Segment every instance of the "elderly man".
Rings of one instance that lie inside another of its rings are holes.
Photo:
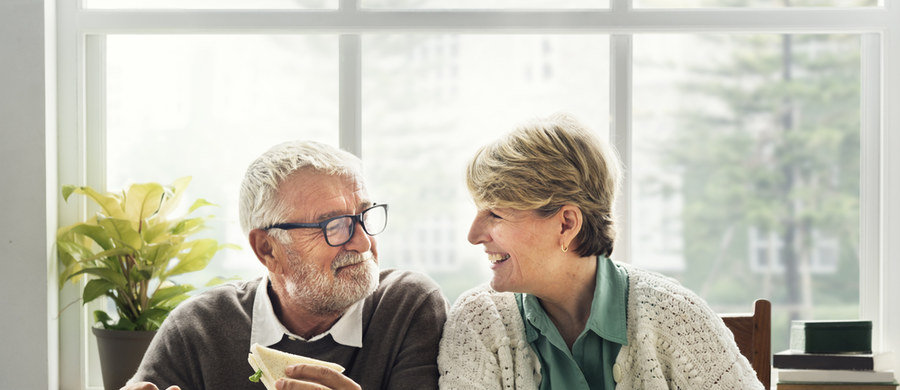
[[[243,181],[240,196],[241,224],[256,255],[268,271],[267,276],[255,280],[217,287],[183,303],[168,317],[153,340],[136,375],[124,389],[264,389],[263,384],[247,380],[254,372],[247,360],[251,345],[255,343],[283,351],[336,363],[346,368],[344,373],[311,365],[298,365],[287,368],[288,377],[275,385],[280,389],[437,389],[436,354],[448,306],[438,286],[423,274],[378,269],[376,244],[373,237],[385,228],[388,207],[370,199],[361,176],[361,163],[354,155],[316,142],[293,142],[275,146],[251,164]]]

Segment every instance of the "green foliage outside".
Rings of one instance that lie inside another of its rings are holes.
[[[695,107],[678,113],[679,130],[671,140],[657,146],[665,165],[680,173],[682,181],[685,273],[677,277],[690,288],[701,293],[712,305],[747,305],[759,296],[773,300],[773,335],[786,345],[786,333],[791,319],[822,319],[857,318],[859,287],[858,275],[860,160],[860,39],[859,35],[777,34],[706,36],[709,46],[721,48],[726,54],[691,70],[690,82],[679,86],[679,90]],[[751,229],[765,236],[773,232],[781,244],[777,250],[778,264],[753,270],[747,257],[755,248],[749,240]],[[821,243],[828,239],[836,242],[837,269],[818,273],[812,263],[816,256],[823,256]],[[821,311],[827,305],[841,310]]]

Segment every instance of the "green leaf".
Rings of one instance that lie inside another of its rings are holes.
[[[172,243],[164,242],[165,243],[149,244],[143,247],[139,252],[139,256],[142,260],[142,263],[157,268],[166,269],[170,260],[177,256],[180,250],[180,243],[173,245]]]
[[[257,383],[260,381],[261,377],[263,374],[262,370],[257,370],[253,375],[248,378],[251,382]]]
[[[164,274],[167,277],[200,270],[204,269],[208,264],[220,247],[216,241],[212,239],[198,239],[185,244],[190,247],[190,251],[186,254],[181,255],[177,264],[170,270]]]
[[[113,290],[115,290],[115,285],[106,280],[100,279],[93,279],[88,282],[84,288],[82,296],[83,303],[86,304],[101,296],[110,295]]]
[[[167,217],[178,205],[185,190],[191,181],[191,176],[186,176],[175,180],[172,185],[168,189],[169,196],[165,198],[160,208],[158,216]]]
[[[194,290],[194,286],[187,284],[180,285],[175,285],[166,287],[158,288],[150,299],[149,306],[153,307],[164,303],[182,295],[185,295],[189,292]]]
[[[205,287],[211,287],[223,284],[227,282],[232,281],[240,280],[242,278],[238,276],[232,276],[234,277],[227,278],[219,277],[215,277],[209,280],[205,285]]]
[[[96,254],[85,246],[75,241],[57,241],[57,249],[59,253],[64,254],[75,261],[83,261],[83,259],[87,259],[92,257]]]
[[[157,243],[169,241],[173,241],[172,228],[179,222],[167,221],[162,221],[154,218],[147,221],[147,223],[141,231],[142,239],[147,243]]]
[[[129,271],[129,279],[132,284],[141,282],[151,280],[153,276],[152,273],[152,266],[148,266],[137,264]]]
[[[71,186],[68,189],[64,188],[64,197],[67,190],[69,195],[76,193],[88,196],[93,201],[102,208],[103,212],[106,216],[115,218],[123,216],[124,212],[121,199],[118,195],[110,193],[106,194],[102,194],[87,186],[77,187]]]
[[[172,308],[152,308],[145,311],[136,319],[134,324],[136,330],[155,330],[159,328],[168,315]]]
[[[115,243],[123,245],[136,250],[141,248],[143,245],[143,240],[131,221],[120,219],[106,218],[108,219],[101,219],[98,223]]]
[[[80,262],[85,263],[92,263],[96,261],[101,261],[109,259],[115,260],[121,256],[129,256],[134,254],[136,250],[126,247],[117,247],[112,249],[95,253],[89,257],[81,259]],[[118,264],[114,262],[108,264]],[[116,271],[120,270],[117,266]]]
[[[188,214],[189,214],[199,208],[206,206],[216,206],[216,205],[203,199],[197,199],[188,210]]]
[[[105,312],[101,310],[97,310],[93,312],[95,323],[101,323],[105,329],[109,329],[113,326],[109,323],[112,322],[112,318]]]
[[[124,276],[120,273],[108,268],[92,267],[90,268],[84,268],[74,273],[71,277],[83,274],[88,274],[93,275],[114,285],[118,288],[124,289],[127,286],[127,282]]]
[[[137,324],[126,316],[121,313],[118,322],[112,325],[106,326],[105,325],[106,329],[121,330],[129,331],[140,330],[144,330],[138,328]],[[95,314],[96,317],[96,311]]]
[[[73,185],[64,185],[62,188],[62,192],[63,200],[67,202],[67,201],[69,197],[75,190],[75,186]]]
[[[125,219],[132,221],[142,221],[156,214],[159,210],[162,202],[165,195],[165,191],[162,185],[155,183],[144,183],[142,184],[136,184],[132,185],[127,189],[125,197]]]
[[[65,282],[69,280],[71,274],[76,272],[81,269],[81,264],[79,263],[73,258],[68,254],[61,251],[58,254],[58,255],[63,266],[60,272],[58,282],[60,289],[64,288]]]
[[[86,237],[88,238],[105,250],[111,249],[113,246],[112,240],[106,232],[103,227],[95,225],[83,224],[77,224],[70,227],[68,231],[71,235]]]
[[[196,218],[191,218],[185,219],[179,222],[172,230],[172,234],[183,235],[190,235],[195,233],[204,228],[207,217],[198,217]]]

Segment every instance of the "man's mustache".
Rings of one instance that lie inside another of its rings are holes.
[[[331,270],[336,271],[340,268],[361,263],[368,260],[374,261],[374,256],[371,251],[368,251],[363,253],[353,252],[346,252],[339,254],[331,264]]]

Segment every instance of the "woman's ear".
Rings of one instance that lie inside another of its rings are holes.
[[[581,210],[576,206],[567,204],[561,207],[557,214],[560,221],[561,231],[560,230],[561,249],[567,251],[572,244],[575,238],[581,230],[583,223],[583,216]]]
[[[267,231],[260,229],[252,229],[249,235],[250,244],[259,261],[271,272],[277,273],[280,265],[275,254],[275,249],[270,241],[276,239],[267,233]]]

